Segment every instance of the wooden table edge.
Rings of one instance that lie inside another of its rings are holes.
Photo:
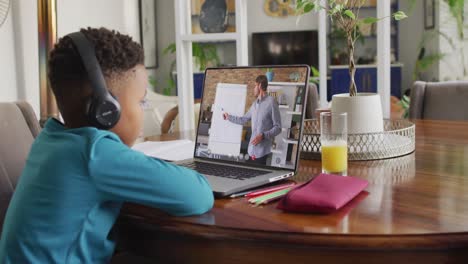
[[[203,224],[180,222],[170,217],[171,221],[160,219],[145,219],[138,216],[128,215],[121,215],[118,222],[119,229],[124,232],[128,226],[129,230],[139,229],[153,233],[172,233],[175,235],[196,237],[202,239],[233,241],[254,241],[258,243],[267,242],[265,243],[285,244],[303,246],[308,246],[316,248],[341,249],[382,250],[408,250],[412,249],[435,250],[468,248],[468,232],[452,233],[396,234],[391,235],[375,234],[336,234],[314,233],[304,233],[292,231],[276,231],[233,228],[207,225]]]

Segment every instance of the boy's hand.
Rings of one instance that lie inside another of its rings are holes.
[[[229,118],[229,114],[225,112],[223,114],[223,119],[226,120]]]
[[[264,138],[263,133],[261,133],[256,136],[255,137],[252,141],[251,143],[255,146],[256,145],[260,143]]]

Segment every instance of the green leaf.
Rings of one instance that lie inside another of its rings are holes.
[[[153,77],[155,76],[149,76],[148,79],[149,84],[150,84],[154,91],[154,89],[155,89],[158,82],[159,81],[155,78]]]
[[[375,23],[379,21],[379,19],[374,17],[368,17],[366,18],[365,18],[361,21],[365,24],[371,24]]]
[[[407,102],[405,103],[410,103],[410,97],[406,95],[403,95],[402,97],[402,101]]]
[[[313,78],[314,77],[318,77],[319,76],[319,72],[317,68],[313,66],[311,68]]]
[[[298,10],[302,9],[302,8],[307,1],[305,0],[297,0],[296,5],[296,10]]]
[[[176,44],[174,43],[172,43],[166,47],[163,51],[163,54],[174,53],[175,53],[176,49]]]
[[[403,115],[403,118],[409,118],[409,109],[410,108],[406,109]]]
[[[320,83],[317,77],[310,77],[309,79],[309,83],[313,83],[317,85],[321,84]]]
[[[409,107],[409,103],[406,101],[402,99],[400,102],[400,105],[405,109],[407,109]]]
[[[442,59],[443,59],[444,55],[444,54],[437,53],[435,54],[428,55],[421,59],[416,62],[417,64],[418,69],[419,67],[420,72],[424,72],[428,70],[431,66]]]
[[[356,19],[355,15],[352,11],[348,9],[349,10],[345,10],[344,12],[344,16],[345,15],[354,20]]]
[[[410,98],[408,96],[404,95],[403,95],[399,103],[400,103],[400,105],[404,108],[402,109],[408,110],[410,106]]]
[[[407,18],[407,15],[402,11],[397,11],[399,12],[395,12],[393,15],[394,19],[398,21],[403,19]]]
[[[344,7],[343,5],[339,4],[338,4],[333,8],[335,9],[339,12],[343,11]]]
[[[304,14],[307,13],[308,13],[315,9],[315,3],[313,3],[309,2],[305,4],[304,7]]]
[[[457,29],[459,38],[462,39],[464,38],[463,23],[464,25],[464,0],[444,0],[449,6],[450,11],[454,19],[456,20],[457,24]]]

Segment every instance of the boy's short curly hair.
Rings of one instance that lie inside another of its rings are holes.
[[[144,55],[142,47],[129,36],[121,34],[116,31],[103,28],[89,28],[80,30],[94,46],[97,59],[101,67],[104,76],[108,78],[113,78],[115,74],[121,74],[131,69],[140,64],[144,64]],[[66,92],[70,92],[70,84],[77,84],[80,88],[89,79],[77,50],[73,44],[71,39],[67,37],[62,37],[55,45],[50,54],[48,65],[48,76],[51,87],[60,105],[60,101]]]

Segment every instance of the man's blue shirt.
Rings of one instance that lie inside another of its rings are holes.
[[[50,119],[41,133],[34,142],[8,209],[3,228],[0,244],[0,263],[107,263],[112,255],[115,244],[108,235],[119,213],[122,203],[126,201],[138,203],[158,208],[168,213],[180,216],[200,214],[210,210],[213,204],[213,196],[211,188],[205,178],[197,172],[155,159],[135,151],[124,145],[116,134],[90,127],[67,129],[57,120]]]
[[[252,132],[248,147],[248,154],[257,158],[260,158],[271,153],[272,143],[275,137],[281,133],[281,117],[278,104],[273,97],[266,95],[260,99],[258,97],[245,115],[241,117],[230,115],[229,116],[228,120],[236,124],[243,125],[249,121],[251,121],[251,126]],[[257,145],[252,145],[252,140],[261,133],[263,133],[264,137]]]

